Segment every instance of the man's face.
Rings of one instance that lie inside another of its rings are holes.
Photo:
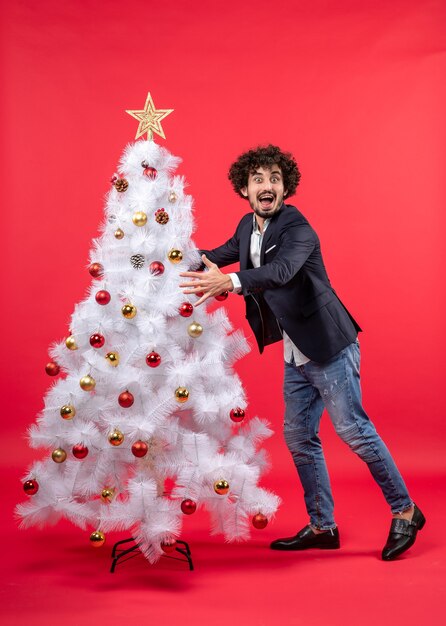
[[[281,207],[286,191],[284,187],[282,172],[278,165],[274,165],[270,168],[257,167],[254,173],[249,174],[247,186],[241,189],[242,194],[248,198],[251,207],[256,214],[263,218],[268,218],[273,216]]]

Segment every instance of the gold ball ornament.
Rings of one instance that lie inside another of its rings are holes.
[[[147,222],[147,214],[142,211],[138,211],[133,215],[132,220],[135,225],[139,227],[140,227],[144,226]]]
[[[125,234],[123,230],[120,228],[118,228],[114,233],[114,237],[119,240],[123,239]]]
[[[67,420],[71,419],[76,415],[76,411],[74,406],[69,404],[67,405],[63,405],[60,410],[60,414],[62,418]]]
[[[94,389],[96,385],[96,381],[95,380],[92,376],[88,375],[82,377],[79,382],[81,388],[85,391],[90,391]]]
[[[119,354],[116,352],[110,352],[105,355],[105,358],[111,366],[116,367],[118,366],[119,362]]]
[[[122,444],[124,440],[124,434],[117,428],[109,434],[108,439],[110,444],[114,446],[118,446]]]
[[[132,319],[136,316],[137,312],[137,307],[131,304],[127,304],[122,307],[121,311],[123,316],[127,319]]]
[[[78,346],[75,340],[74,336],[70,335],[65,341],[65,344],[68,349],[71,350],[77,350],[78,348]]]
[[[183,255],[181,251],[177,249],[171,249],[168,254],[168,258],[173,264],[177,264],[181,262],[183,258]]]
[[[113,488],[105,487],[106,488],[102,489],[101,496],[101,501],[106,504],[109,504],[113,499],[115,494],[115,490]]]
[[[188,327],[188,333],[190,337],[195,338],[199,337],[202,333],[203,332],[203,328],[200,323],[193,321]]]
[[[52,453],[52,460],[57,463],[62,463],[66,460],[67,456],[67,455],[66,451],[60,448],[56,448]]]
[[[103,546],[105,542],[106,538],[104,533],[98,530],[91,533],[90,538],[90,542],[92,546],[97,548]]]
[[[178,387],[175,391],[175,397],[178,403],[186,403],[189,398],[189,392],[187,388],[183,387]]]
[[[217,494],[221,495],[225,495],[228,493],[230,486],[229,488],[229,483],[225,480],[224,479],[220,479],[214,483],[214,490]]]
[[[174,190],[169,193],[168,200],[171,203],[175,203],[177,199],[177,195]]]

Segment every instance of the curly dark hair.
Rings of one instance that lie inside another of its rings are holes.
[[[255,172],[258,167],[269,168],[275,164],[279,165],[283,175],[284,187],[286,191],[285,197],[294,195],[301,176],[295,160],[291,153],[284,152],[278,147],[270,144],[266,146],[259,146],[244,153],[232,164],[229,170],[228,177],[236,193],[246,199],[240,190],[248,185],[248,176]]]

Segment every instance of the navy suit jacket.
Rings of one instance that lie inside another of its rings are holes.
[[[221,267],[240,261],[240,270],[237,274],[240,280],[246,305],[246,316],[256,338],[261,353],[265,346],[282,339],[282,328],[286,332],[296,346],[310,359],[317,362],[324,362],[354,341],[360,328],[337,296],[330,283],[322,258],[318,236],[306,219],[294,206],[283,204],[278,212],[272,217],[263,237],[259,268],[253,268],[250,258],[250,243],[253,221],[252,212],[242,218],[233,236],[225,244],[212,250],[203,251],[211,261]]]

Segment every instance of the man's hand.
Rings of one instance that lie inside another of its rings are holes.
[[[229,276],[220,271],[217,265],[213,263],[203,254],[202,259],[209,271],[203,272],[197,272],[189,271],[181,273],[179,276],[192,279],[192,282],[186,282],[179,284],[185,294],[195,294],[203,292],[203,294],[193,306],[198,306],[210,297],[218,295],[224,292],[233,290],[233,285]]]

